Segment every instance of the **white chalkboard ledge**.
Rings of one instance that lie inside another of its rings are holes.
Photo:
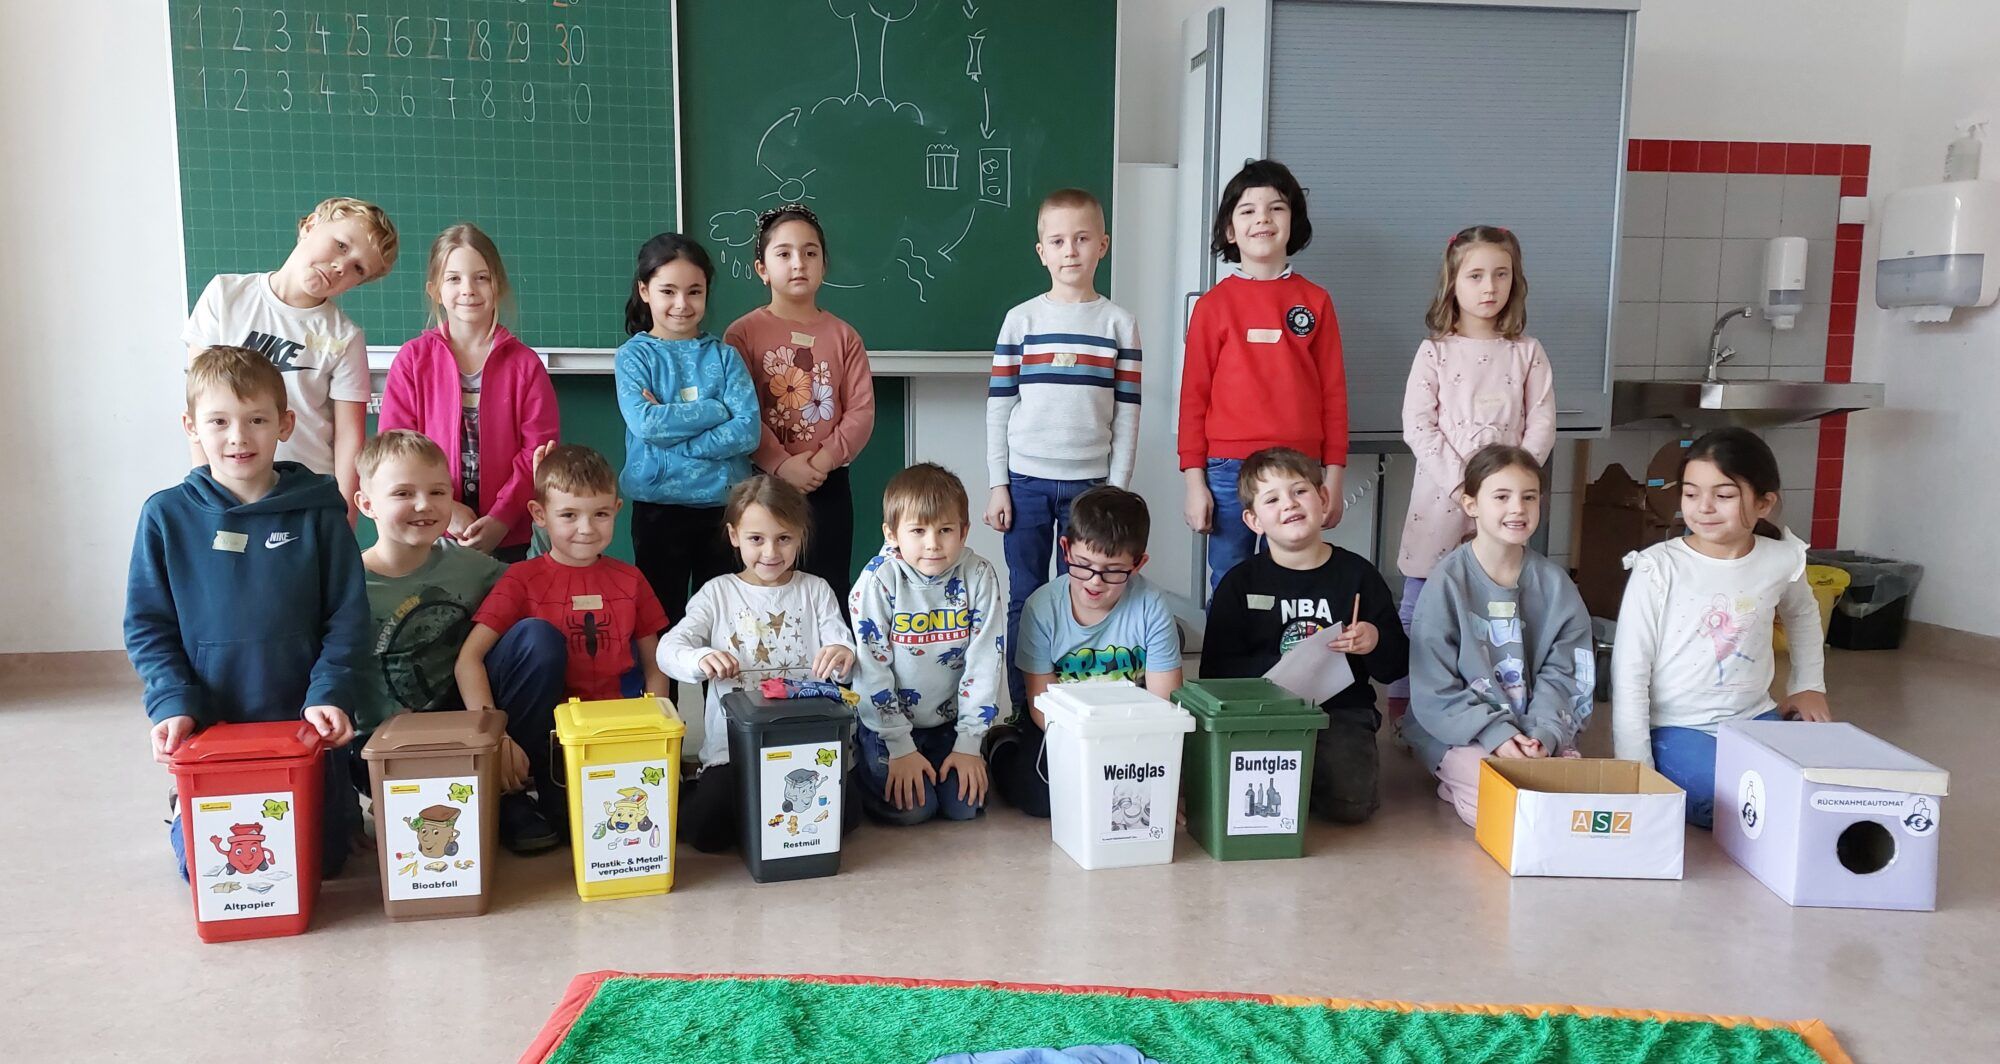
[[[871,370],[877,375],[895,377],[988,375],[993,355],[985,351],[870,351]],[[609,375],[612,371],[613,350],[604,348],[557,348],[539,352],[550,374]],[[379,393],[397,348],[371,346],[368,350],[368,361],[375,389]]]

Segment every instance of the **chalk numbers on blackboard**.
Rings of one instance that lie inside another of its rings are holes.
[[[584,18],[585,0],[501,0],[487,5],[488,16],[457,18],[395,11],[309,10],[203,3],[186,6],[177,33],[181,51],[201,54],[202,64],[183,68],[186,93],[198,99],[200,109],[225,112],[312,113],[394,119],[557,121],[589,124],[596,101],[587,77],[592,47]],[[552,57],[560,78],[535,80],[527,66],[539,55],[544,63]],[[246,53],[291,57],[297,66],[285,66],[283,60],[251,60]]]

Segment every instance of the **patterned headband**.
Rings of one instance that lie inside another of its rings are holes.
[[[757,226],[760,232],[769,228],[781,215],[800,215],[818,229],[820,224],[815,213],[803,203],[792,202],[765,210],[758,215]]]

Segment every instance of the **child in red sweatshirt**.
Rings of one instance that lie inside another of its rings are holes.
[[[1180,464],[1187,486],[1185,517],[1191,529],[1207,534],[1210,587],[1253,552],[1256,536],[1238,516],[1243,510],[1235,488],[1243,458],[1268,447],[1291,447],[1320,460],[1330,503],[1324,527],[1333,528],[1341,517],[1343,477],[1348,454],[1348,419],[1345,375],[1335,311],[1328,292],[1292,271],[1288,259],[1309,244],[1312,234],[1303,189],[1287,167],[1273,160],[1251,161],[1228,183],[1220,200],[1212,231],[1212,251],[1237,266],[1196,302],[1188,326],[1181,398]]]

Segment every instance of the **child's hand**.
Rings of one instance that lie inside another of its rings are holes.
[[[558,443],[554,440],[550,440],[540,445],[532,452],[531,461],[531,476],[538,471],[540,466],[548,454]]]
[[[1345,627],[1339,636],[1331,640],[1328,644],[1329,649],[1348,654],[1365,655],[1372,652],[1379,644],[1380,636],[1379,629],[1370,622],[1359,622]]]
[[[802,492],[808,493],[817,489],[825,480],[825,474],[812,465],[811,456],[802,454],[789,456],[774,472],[779,478]]]
[[[480,552],[490,554],[499,544],[509,530],[509,526],[491,515],[475,518],[457,537],[461,545]]]
[[[711,680],[730,679],[740,675],[741,669],[739,660],[733,655],[724,651],[711,651],[703,656],[698,663],[704,674]]]
[[[470,526],[478,520],[477,516],[465,503],[453,502],[446,533],[456,540],[462,542]]]
[[[662,405],[649,389],[642,388],[642,397],[645,402],[652,405]]]
[[[1188,484],[1184,506],[1184,517],[1188,526],[1192,531],[1203,534],[1209,534],[1213,532],[1214,512],[1214,501],[1212,493],[1205,485]]]
[[[958,780],[958,793],[961,800],[971,805],[980,806],[985,803],[989,784],[987,765],[979,754],[954,752],[947,756],[938,768],[938,778],[941,786],[943,777],[956,773]]]
[[[163,764],[170,764],[172,754],[191,736],[195,729],[195,720],[192,716],[182,715],[168,718],[154,725],[151,730],[151,743],[155,762]]]
[[[1336,466],[1328,466],[1324,474],[1323,485],[1328,495],[1328,509],[1323,521],[1323,529],[1333,529],[1338,525],[1344,514],[1344,467]]]
[[[1516,759],[1540,756],[1529,752],[1530,746],[1539,750],[1539,743],[1521,734],[1517,734],[1493,749],[1492,756]]]
[[[838,460],[830,446],[824,444],[811,453],[809,460],[809,465],[823,476],[829,474],[838,467]]]
[[[312,724],[329,746],[344,746],[352,740],[355,733],[349,718],[341,709],[328,705],[307,706],[302,714],[304,719]]]
[[[498,767],[498,778],[503,794],[525,790],[531,779],[531,770],[526,753],[511,736],[503,736]]]
[[[836,644],[822,647],[816,654],[812,666],[812,676],[824,680],[841,680],[849,675],[855,664],[855,658],[852,650],[845,646]]]
[[[989,493],[989,502],[982,521],[989,527],[1003,533],[1009,531],[1013,522],[1013,514],[1010,488],[1005,485],[993,486]]]
[[[935,784],[939,777],[938,772],[920,752],[914,751],[908,754],[893,758],[889,762],[884,798],[899,810],[908,810],[923,805],[923,784],[927,781]]]
[[[1788,696],[1781,708],[1781,716],[1786,719],[1810,722],[1828,722],[1832,720],[1829,705],[1824,693],[1813,691],[1799,691]]]

